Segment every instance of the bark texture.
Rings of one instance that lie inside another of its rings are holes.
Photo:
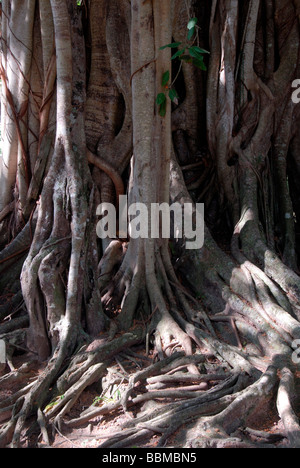
[[[128,419],[121,431],[99,445],[103,447],[132,447],[160,434],[158,446],[178,444],[188,447],[299,447],[298,346],[300,336],[299,219],[299,106],[292,101],[292,82],[300,76],[299,2],[286,0],[212,0],[130,0],[35,0],[2,0],[2,84],[1,127],[3,146],[0,162],[0,338],[6,343],[7,365],[1,367],[0,386],[16,390],[0,400],[0,447],[25,447],[28,418],[36,417],[44,443],[51,445],[50,426],[66,433],[74,428],[124,411]],[[142,203],[151,214],[151,204],[190,203],[196,216],[196,203],[205,203],[204,246],[190,251],[184,239],[150,238],[150,225],[140,227],[149,234],[136,239],[122,233],[118,226],[115,238],[99,240],[96,233],[98,204],[113,203],[118,211],[120,195],[128,195],[128,204]],[[72,413],[83,391],[97,388],[99,395],[82,413]],[[272,434],[263,430],[270,415],[281,429]],[[164,92],[167,97],[163,115],[155,99]],[[14,366],[20,355],[26,362],[23,367]]]

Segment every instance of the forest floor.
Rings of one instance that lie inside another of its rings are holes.
[[[48,426],[49,439],[52,448],[96,448],[122,430],[129,418],[134,418],[145,412],[151,412],[159,406],[171,402],[169,401],[150,400],[143,404],[136,405],[125,414],[121,407],[109,416],[99,416],[80,426],[71,429],[67,427],[59,429],[52,425]],[[264,408],[258,411],[248,426],[253,430],[262,431],[275,436],[284,433],[276,409],[275,400],[268,409]],[[134,358],[120,356],[112,363],[110,370],[120,374],[126,381],[131,373],[138,371],[150,364],[151,355],[146,357],[142,347],[136,347]],[[100,397],[103,383],[99,382],[87,388],[80,396],[76,403],[66,417],[66,419],[73,419],[78,417],[82,412],[93,404],[100,406],[107,401],[106,397]],[[182,427],[167,441],[166,448],[195,448],[196,426],[197,422],[192,422],[189,426]],[[42,438],[40,428],[35,419],[28,423],[21,440],[22,448],[47,448],[48,446]],[[13,385],[10,378],[10,384],[6,387],[2,376],[0,390],[0,403],[20,390],[21,382],[17,381]],[[160,438],[160,434],[153,434],[153,436],[126,448],[137,448],[152,449],[156,447]],[[12,372],[21,373],[17,371],[32,359],[32,355],[23,354],[13,357],[13,363],[16,369],[12,371],[7,367],[6,374]],[[33,361],[30,372],[26,374],[26,383],[36,379],[39,374],[43,370],[43,366]],[[246,433],[246,440],[254,444],[259,441],[258,435]],[[285,447],[286,439],[278,437],[278,447]],[[0,412],[0,426],[6,422],[5,414]],[[119,398],[122,387],[120,385],[113,398]],[[300,396],[300,379],[297,379],[297,395]],[[300,418],[300,404],[297,400],[297,414]],[[138,392],[144,392],[144,388],[138,387]],[[241,434],[244,441],[245,434],[243,431]],[[43,411],[47,415],[47,406]],[[21,385],[24,386],[24,380]]]

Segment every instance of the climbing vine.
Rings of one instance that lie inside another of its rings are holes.
[[[207,67],[204,58],[205,54],[209,54],[210,52],[200,47],[199,48],[198,19],[199,18],[195,17],[188,20],[187,29],[188,30],[185,42],[173,42],[160,47],[160,51],[167,48],[176,49],[178,50],[172,55],[171,60],[180,59],[180,66],[174,79],[170,82],[170,72],[168,71],[163,73],[161,85],[164,90],[157,95],[156,102],[159,107],[159,112],[160,116],[164,117],[166,113],[167,97],[176,105],[180,104],[177,92],[174,86],[182,68],[182,61],[191,64],[204,71],[207,71]]]

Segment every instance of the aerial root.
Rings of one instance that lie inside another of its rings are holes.
[[[12,202],[6,206],[0,213],[0,224],[3,221],[5,217],[13,211],[15,206],[15,202]]]
[[[208,316],[198,300],[197,300],[191,295],[186,290],[179,282],[173,266],[171,262],[170,257],[164,245],[162,249],[161,256],[158,257],[158,262],[161,274],[164,280],[164,285],[170,305],[174,310],[178,310],[175,299],[171,287],[174,289],[176,298],[179,305],[182,309],[185,315],[187,320],[193,323],[197,323],[199,325],[203,324],[212,336],[216,337],[215,331]],[[190,304],[192,302],[192,307]]]
[[[25,255],[26,252],[28,252],[32,240],[36,225],[37,214],[35,213],[31,219],[27,223],[19,234],[13,239],[11,243],[6,246],[0,253],[0,272],[12,265],[21,255]]]
[[[292,372],[289,368],[285,368],[281,370],[281,375],[280,382],[277,397],[277,407],[279,415],[283,423],[286,435],[292,448],[300,448],[300,431],[299,420],[294,411],[293,406],[293,399],[295,395],[294,382],[294,376]]]
[[[109,244],[104,253],[98,266],[98,282],[100,290],[103,291],[109,283],[114,271],[116,267],[120,265],[125,253],[126,249],[126,245],[119,240],[113,240]]]

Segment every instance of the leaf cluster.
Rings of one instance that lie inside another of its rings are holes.
[[[186,43],[180,42],[174,42],[160,47],[160,51],[167,48],[178,49],[172,56],[171,60],[179,59],[181,62],[185,62],[191,64],[206,72],[207,68],[204,62],[204,55],[210,53],[210,52],[194,44],[193,39],[197,33],[197,26],[198,20],[196,17],[189,20],[187,27],[188,30]],[[169,85],[170,77],[170,72],[166,71],[163,75],[162,80],[162,86],[165,92],[162,92],[157,95],[156,102],[159,107],[159,112],[160,116],[164,117],[166,113],[167,99],[167,94],[173,103],[178,104],[178,96],[176,91],[173,87],[175,80]]]

